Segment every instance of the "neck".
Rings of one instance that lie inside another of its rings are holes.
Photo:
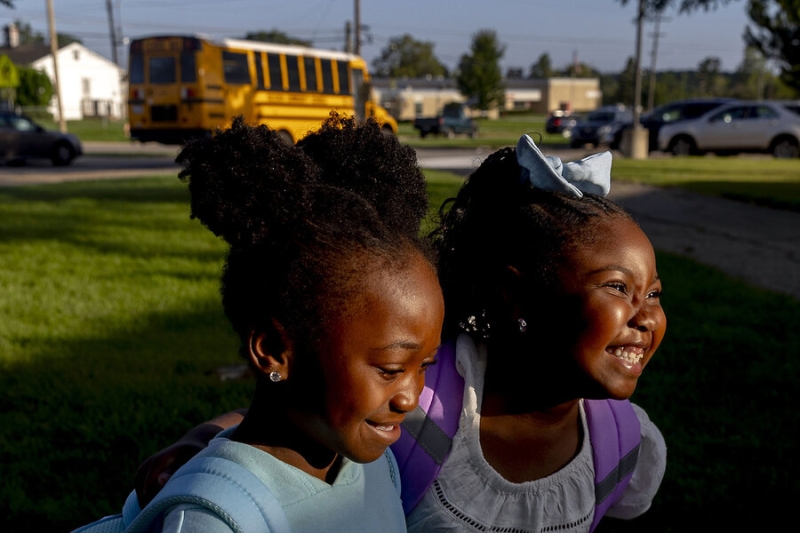
[[[232,440],[253,446],[302,471],[323,481],[332,483],[338,474],[342,459],[338,454],[307,434],[294,422],[285,407],[289,402],[282,396],[274,393],[274,384],[263,385],[259,383],[256,388],[256,394],[244,418],[231,437]]]

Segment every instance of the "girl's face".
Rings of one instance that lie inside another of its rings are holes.
[[[381,271],[365,277],[363,294],[357,297],[342,319],[335,321],[320,355],[321,389],[312,394],[322,403],[296,421],[304,430],[332,450],[357,462],[370,462],[379,458],[386,448],[398,439],[405,414],[416,408],[424,383],[425,370],[433,362],[439,345],[444,312],[444,302],[435,272],[423,258],[416,258],[406,271],[400,273]]]
[[[570,254],[559,276],[569,312],[576,313],[574,327],[567,325],[567,329],[573,331],[573,341],[565,340],[567,346],[572,346],[572,357],[583,375],[579,382],[590,383],[584,397],[628,399],[634,391],[638,378],[663,339],[666,328],[666,317],[660,303],[661,285],[657,272],[654,251],[647,237],[635,223],[627,219],[614,217],[600,223],[596,239],[592,244],[579,247]]]

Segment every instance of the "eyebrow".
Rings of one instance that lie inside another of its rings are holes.
[[[629,269],[623,266],[619,265],[608,265],[608,266],[597,269],[588,273],[592,275],[599,273],[610,271],[617,271],[622,273],[628,276],[633,277],[633,272]],[[657,271],[654,277],[651,282],[652,283],[660,281],[660,277]]]

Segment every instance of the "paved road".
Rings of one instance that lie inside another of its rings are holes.
[[[758,286],[787,294],[800,299],[800,214],[762,208],[732,201],[712,198],[679,190],[663,189],[633,184],[613,183],[610,197],[625,207],[638,220],[656,248],[680,254],[715,267]],[[178,169],[174,162],[177,147],[120,143],[84,143],[87,155],[76,160],[71,167],[54,168],[47,162],[32,163],[25,167],[0,167],[0,187],[35,183],[55,183],[64,181],[177,173]],[[488,154],[489,150],[417,150],[421,167],[448,170],[467,176]],[[568,162],[585,155],[585,151],[561,149],[550,152]]]

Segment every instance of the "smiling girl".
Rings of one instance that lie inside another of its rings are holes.
[[[416,407],[427,367],[435,362],[443,317],[443,300],[433,264],[418,238],[419,221],[428,212],[425,184],[413,151],[381,133],[377,123],[356,124],[355,120],[334,117],[297,147],[286,145],[277,133],[263,126],[249,128],[239,116],[230,129],[184,147],[177,159],[185,167],[179,176],[190,185],[192,215],[230,244],[220,289],[224,310],[241,342],[241,353],[257,378],[254,396],[241,425],[211,441],[207,449],[187,463],[210,458],[225,458],[252,473],[274,494],[292,532],[406,531],[395,475],[396,467],[388,447],[398,439],[405,415]],[[226,532],[236,530],[222,514],[202,505],[182,503],[166,509],[154,530],[168,532]],[[336,153],[361,153],[381,155],[348,167]]]

